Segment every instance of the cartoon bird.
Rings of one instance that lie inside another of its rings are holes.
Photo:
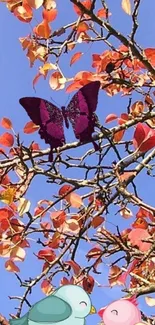
[[[56,290],[52,294],[33,305],[30,309],[24,316],[19,319],[12,319],[9,321],[10,325],[48,325],[52,324],[63,325],[85,325],[85,319],[88,315],[96,312],[96,309],[92,306],[90,298],[83,288],[75,285],[66,285],[60,287]]]
[[[126,299],[121,299],[113,302],[107,306],[103,308],[100,309],[98,313],[99,315],[102,319],[104,324],[107,325],[134,325],[141,322],[141,314],[137,306],[138,304],[134,295],[132,298]]]

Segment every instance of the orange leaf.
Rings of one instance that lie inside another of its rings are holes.
[[[120,139],[122,139],[125,132],[125,130],[121,130],[117,132],[114,134],[113,140],[117,143],[120,141],[122,140]]]
[[[146,220],[143,218],[137,218],[137,219],[132,225],[133,228],[147,229],[148,228],[148,224]]]
[[[91,223],[91,225],[95,228],[96,228],[102,224],[105,220],[104,217],[100,216],[95,216],[97,217],[94,217]]]
[[[79,52],[75,53],[72,57],[70,61],[70,66],[74,63],[78,61],[81,57],[83,54],[82,52]]]
[[[14,14],[20,21],[28,23],[32,20],[33,14],[32,8],[29,5],[25,4],[21,5],[23,6],[18,6],[13,12]]]
[[[43,9],[42,15],[44,20],[48,21],[46,22],[51,22],[55,20],[57,16],[58,12],[58,10],[57,9],[53,9],[49,10]]]
[[[1,122],[1,126],[4,128],[8,129],[12,129],[12,123],[10,119],[3,117],[5,118],[2,118]]]
[[[107,18],[107,14],[106,9],[102,8],[100,9],[99,9],[96,15],[100,18],[105,18],[106,19]],[[108,12],[108,17],[111,16],[111,13]]]
[[[20,272],[20,270],[15,264],[12,260],[9,260],[5,262],[5,267],[7,271],[12,272]]]
[[[41,284],[41,288],[44,294],[46,295],[50,295],[54,290],[54,289],[49,280],[45,279],[44,279]]]
[[[35,132],[41,127],[39,126],[38,126],[31,121],[29,123],[28,121],[24,127],[23,132],[26,134],[30,134]]]
[[[36,9],[40,8],[43,4],[44,0],[27,0],[28,5],[33,8]]]
[[[12,147],[14,143],[14,139],[13,135],[7,132],[3,134],[0,136],[0,144],[7,147]]]
[[[90,0],[84,0],[82,3],[85,8],[90,9],[92,4],[92,1]],[[82,13],[82,11],[77,7],[79,6],[73,5],[75,12],[79,15],[83,14]]]
[[[42,22],[35,27],[34,28],[33,32],[34,30],[34,32],[37,36],[42,37],[46,39],[48,39],[49,38],[51,33],[51,29],[47,21],[48,20],[43,20]]]
[[[131,15],[131,4],[130,0],[122,0],[122,8],[126,14]]]
[[[141,114],[144,110],[144,105],[142,101],[137,101],[131,106],[130,111],[133,117],[141,116]]]
[[[60,72],[55,72],[50,76],[49,83],[50,86],[53,90],[57,90],[64,89],[66,80],[66,78],[64,78]]]

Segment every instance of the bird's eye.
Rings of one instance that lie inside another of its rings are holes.
[[[81,301],[80,304],[81,307],[85,308],[87,305],[88,304],[84,301]]]
[[[116,310],[112,310],[111,313],[115,315],[118,315],[118,311]]]

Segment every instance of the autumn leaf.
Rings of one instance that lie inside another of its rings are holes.
[[[23,216],[23,214],[29,211],[31,203],[30,202],[30,201],[24,198],[20,198],[19,200],[19,204],[17,210],[19,214],[19,216]]]
[[[90,275],[86,276],[88,277],[84,277],[83,282],[82,284],[85,291],[89,294],[91,294],[93,290],[95,282],[93,277]]]
[[[117,119],[119,117],[115,114],[110,114],[106,117],[105,122],[106,123],[108,123],[113,121]]]
[[[5,262],[5,268],[7,271],[17,273],[15,272],[20,272],[20,270],[15,264],[12,260],[9,260]]]
[[[64,89],[66,80],[60,72],[55,72],[52,74],[51,75],[49,79],[49,83],[50,87],[54,90],[57,90]]]
[[[60,210],[59,211],[55,211],[50,214],[50,217],[53,223],[53,225],[55,228],[59,228],[64,223],[66,219],[66,213],[64,211]]]
[[[14,201],[15,193],[16,193],[16,189],[14,188],[8,187],[8,188],[0,193],[0,201],[4,203],[9,205],[10,204]]]
[[[10,219],[14,214],[14,212],[8,208],[0,208],[0,222],[4,219]]]
[[[144,252],[149,250],[151,246],[151,243],[141,241],[144,239],[145,240],[149,238],[150,236],[147,230],[146,229],[142,229],[138,228],[136,229],[132,229],[128,236],[128,238],[132,246],[137,246],[140,250]]]
[[[72,260],[68,261],[66,261],[65,264],[70,266],[70,268],[71,266],[74,272],[76,276],[77,275],[80,273],[81,267],[80,268],[79,264]]]
[[[44,19],[42,22],[35,27],[34,28],[33,30],[36,35],[36,36],[46,38],[44,39],[48,39],[49,38],[51,33],[51,29],[49,25],[47,20]]]
[[[137,101],[131,106],[130,111],[130,112],[133,117],[137,117],[142,115],[141,114],[144,110],[144,105],[142,101]]]
[[[66,194],[67,196],[67,193],[73,189],[74,187],[70,185],[64,185],[60,188],[59,193],[60,194],[58,195],[63,196]]]
[[[31,7],[27,4],[23,4],[22,6],[19,6],[15,8],[13,12],[14,14],[20,21],[28,23],[32,20],[33,16],[33,12]]]
[[[55,260],[56,256],[55,252],[51,249],[45,248],[47,249],[40,250],[37,255],[38,259],[44,260],[48,260],[46,261],[51,262]]]
[[[44,279],[41,284],[41,288],[43,293],[48,296],[49,295],[54,291],[54,289],[49,280],[45,279]]]
[[[14,143],[14,139],[13,135],[7,132],[5,133],[3,133],[0,137],[0,144],[7,147],[12,147]]]
[[[44,0],[27,0],[28,5],[33,8],[36,9],[40,8],[43,4]]]
[[[129,208],[125,207],[126,208],[122,208],[120,211],[120,214],[123,218],[128,219],[132,217],[133,216],[132,212]]]
[[[137,218],[136,220],[132,225],[133,228],[147,229],[148,228],[148,224],[146,220],[143,218]]]
[[[31,121],[29,123],[28,121],[24,127],[23,132],[26,134],[31,134],[39,130],[40,126],[38,126]]]
[[[67,232],[75,233],[73,234],[78,234],[80,230],[80,229],[78,221],[72,218],[68,220],[66,220],[64,229],[63,230],[64,232],[68,231]]]
[[[79,60],[83,54],[82,52],[79,52],[75,53],[72,57],[70,61],[70,66]]]
[[[57,16],[58,12],[57,9],[54,8],[50,10],[43,9],[42,15],[44,20],[48,21],[46,22],[51,22],[55,20]]]
[[[14,261],[24,261],[26,254],[25,250],[22,248],[18,246],[15,246],[11,251],[10,256],[10,258]],[[15,244],[17,245],[17,243]]]
[[[131,15],[131,4],[130,0],[122,0],[122,8],[126,14]]]
[[[105,8],[102,8],[98,10],[96,16],[97,14],[97,17],[106,19],[107,17],[108,15],[108,17],[111,16],[111,13],[106,10]]]
[[[5,117],[3,118],[2,119],[0,123],[3,128],[8,129],[12,129],[13,125],[12,127],[12,123],[11,120]]]
[[[148,306],[153,307],[155,306],[155,298],[149,297],[147,297],[149,296],[145,297],[145,300]]]
[[[104,217],[100,216],[95,216],[97,217],[93,217],[93,219],[91,223],[92,227],[95,228],[99,227],[105,220]]]
[[[82,200],[80,196],[80,195],[77,194],[73,192],[69,194],[68,194],[66,198],[65,196],[65,200],[74,208],[80,208],[83,204]]]
[[[141,123],[138,123],[136,127],[136,129],[134,133],[133,144],[136,149],[141,152],[145,152],[151,149],[155,146],[155,130],[150,128],[148,125],[145,125]]]

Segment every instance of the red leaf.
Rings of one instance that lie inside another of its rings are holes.
[[[66,194],[72,189],[73,189],[73,186],[69,185],[63,185],[60,189],[58,194],[61,196],[65,195]]]
[[[68,266],[72,267],[73,271],[74,271],[75,275],[78,275],[81,269],[81,266],[80,268],[79,263],[78,265],[75,261],[71,260],[72,261],[66,261],[65,264],[70,265]]]
[[[31,121],[29,123],[28,121],[24,127],[23,132],[26,134],[30,134],[36,132],[38,129],[39,131],[40,126],[38,126]]]
[[[55,252],[51,249],[42,249],[44,250],[40,250],[37,255],[38,259],[47,260],[49,262],[51,262],[55,260],[56,256]]]
[[[8,209],[9,208],[0,208],[0,221],[2,221],[4,219],[9,219],[14,215],[13,211]]]
[[[112,121],[117,119],[119,117],[115,114],[110,114],[106,117],[105,122],[106,123],[108,123]]]
[[[13,135],[7,132],[3,134],[0,136],[0,144],[7,147],[12,147],[14,143],[14,139]]]
[[[148,217],[151,221],[155,220],[153,219],[154,217],[153,212],[150,211],[141,207],[140,208],[136,215],[136,218],[143,218]]]
[[[1,122],[1,126],[4,128],[8,129],[12,129],[12,123],[10,119],[3,117],[5,118],[2,118]]]
[[[144,242],[141,240],[149,238],[150,236],[147,230],[138,228],[136,229],[132,229],[128,236],[128,238],[133,246],[138,246],[139,249],[144,252],[149,250],[151,246],[151,243]]]
[[[93,277],[89,275],[83,279],[83,287],[86,292],[90,294],[92,293],[94,286],[95,282]]]
[[[142,152],[149,150],[155,146],[155,130],[151,129],[148,125],[143,125],[142,123],[138,123],[136,127],[136,129],[134,133],[133,144],[135,148]]]
[[[50,217],[53,223],[53,225],[55,228],[59,228],[64,223],[66,219],[66,213],[62,210],[58,210],[60,211],[55,211],[50,214]]]
[[[93,248],[87,253],[86,258],[88,258],[88,260],[92,258],[99,258],[102,254],[102,250],[99,248],[95,247]]]
[[[100,226],[105,220],[105,218],[101,216],[95,216],[97,217],[93,217],[93,219],[91,223],[92,227],[96,228]]]
[[[61,280],[61,285],[66,285],[70,284],[70,280],[65,277],[64,276]]]
[[[83,54],[82,52],[79,52],[75,53],[72,57],[70,61],[70,66],[74,63],[78,61],[81,57]]]

